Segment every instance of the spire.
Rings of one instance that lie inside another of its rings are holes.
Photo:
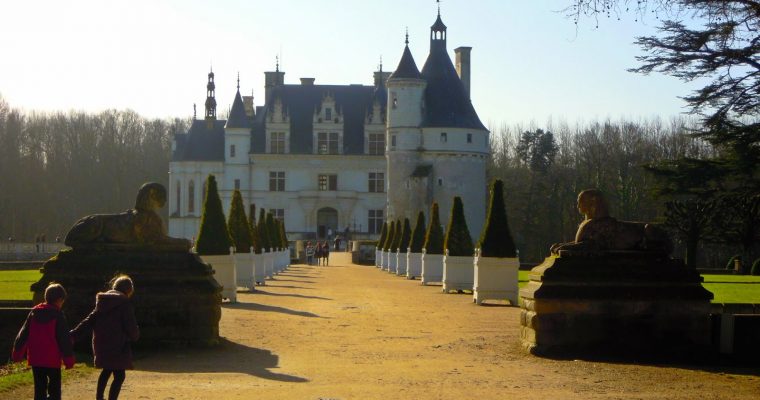
[[[238,70],[237,77],[237,89],[239,93],[240,87],[240,75]]]
[[[405,45],[407,45],[407,47],[409,43],[409,39],[408,26],[406,27],[405,40]]]
[[[437,19],[431,27],[431,51],[435,48],[441,48],[445,50],[446,46],[446,33],[447,27],[442,21],[440,13],[440,1],[437,1],[438,5],[438,10]]]
[[[279,55],[276,55],[276,72],[279,72]]]
[[[197,114],[196,103],[194,103],[193,106],[193,118],[194,120],[197,119]]]
[[[217,104],[215,98],[215,91],[214,74],[211,68],[208,75],[207,92],[207,98],[205,104],[205,119],[210,120],[216,120],[216,108]]]
[[[420,73],[418,69],[411,53],[409,49],[408,42],[408,33],[407,31],[405,42],[405,48],[398,66],[389,79],[401,79],[405,78],[412,79],[420,79]]]

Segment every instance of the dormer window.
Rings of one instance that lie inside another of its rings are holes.
[[[325,111],[325,120],[329,121],[330,120],[332,119],[332,109],[330,108],[326,108]]]

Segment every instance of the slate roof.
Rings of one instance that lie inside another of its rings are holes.
[[[430,53],[421,72],[421,77],[427,81],[425,92],[425,110],[426,114],[423,119],[422,127],[455,127],[487,130],[479,118],[446,50],[445,41],[431,41]]]
[[[245,107],[241,95],[238,89],[226,124],[226,128],[251,128],[252,125],[250,120],[245,111]]]
[[[343,154],[364,154],[364,125],[367,114],[371,109],[375,90],[375,86],[355,85],[283,85],[272,89],[263,112],[259,112],[254,125],[251,144],[251,153],[266,153],[265,125],[269,118],[268,113],[276,99],[280,99],[284,110],[290,118],[290,154],[313,154],[313,136],[314,131],[313,120],[315,110],[319,109],[323,99],[328,93],[333,97],[337,111],[341,113],[343,128]]]
[[[419,70],[409,49],[408,45],[406,45],[404,50],[400,61],[396,69],[393,73],[388,79],[419,79],[421,78]]]
[[[187,133],[175,135],[176,147],[172,155],[172,161],[224,161],[224,132],[225,120],[214,120],[212,129],[208,129],[207,121],[195,119]]]

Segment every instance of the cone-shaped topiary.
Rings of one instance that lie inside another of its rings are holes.
[[[260,210],[257,228],[262,250],[263,251],[269,252],[272,247],[268,230],[267,231],[265,209],[261,208]]]
[[[392,244],[394,240],[395,228],[395,221],[391,221],[390,225],[389,226],[388,231],[385,242],[383,246],[383,250],[386,251],[390,251]]]
[[[756,276],[760,276],[760,257],[753,262],[751,270],[751,275]]]
[[[381,229],[380,236],[378,240],[377,250],[383,250],[384,248],[385,241],[387,236],[388,224],[387,222],[384,222]]]
[[[728,261],[726,265],[726,269],[733,270],[735,267],[735,260],[740,259],[741,259],[741,255],[733,255]]]
[[[395,224],[394,240],[391,244],[391,248],[390,251],[395,252],[399,250],[401,244],[402,238],[403,229],[402,222],[399,218]]]
[[[285,225],[283,220],[278,220],[279,223],[280,235],[282,241],[281,246],[282,249],[288,248],[289,246],[287,235],[285,229]]]
[[[440,223],[439,208],[437,202],[433,202],[431,209],[431,221],[426,234],[424,246],[423,247],[427,254],[443,254],[443,249],[444,239],[442,227]]]
[[[250,205],[249,223],[251,234],[251,240],[255,253],[260,254],[262,249],[260,236],[258,230],[258,226],[257,226],[255,214],[256,210],[255,204]]]
[[[245,214],[242,198],[239,190],[234,189],[227,225],[232,241],[237,253],[249,253],[251,245],[251,233],[248,219]]]
[[[460,197],[456,196],[453,203],[445,239],[444,244],[444,248],[448,250],[448,255],[453,256],[472,256],[474,252],[473,244],[466,222],[464,214],[462,201]]]
[[[516,257],[516,248],[511,234],[509,229],[503,193],[503,183],[500,179],[496,179],[491,188],[491,193],[486,222],[479,242],[480,256],[487,257],[512,258]]]
[[[410,243],[410,252],[415,253],[421,253],[422,249],[424,245],[426,230],[424,211],[419,211],[415,226]]]
[[[200,228],[196,245],[196,250],[199,255],[227,255],[232,244],[227,225],[226,225],[221,202],[218,194],[217,185],[214,175],[209,175],[206,182],[206,195],[204,200]]]
[[[407,253],[411,239],[411,228],[409,219],[405,217],[401,237],[399,249],[402,253]]]
[[[266,216],[266,224],[267,234],[269,239],[270,247],[274,249],[275,251],[279,249],[280,242],[279,235],[272,213],[268,212]]]

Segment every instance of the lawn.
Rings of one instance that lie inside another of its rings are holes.
[[[35,269],[31,270],[22,270],[0,271],[0,300],[32,300],[32,293],[30,290],[30,285],[38,280],[41,276],[39,270]]]

